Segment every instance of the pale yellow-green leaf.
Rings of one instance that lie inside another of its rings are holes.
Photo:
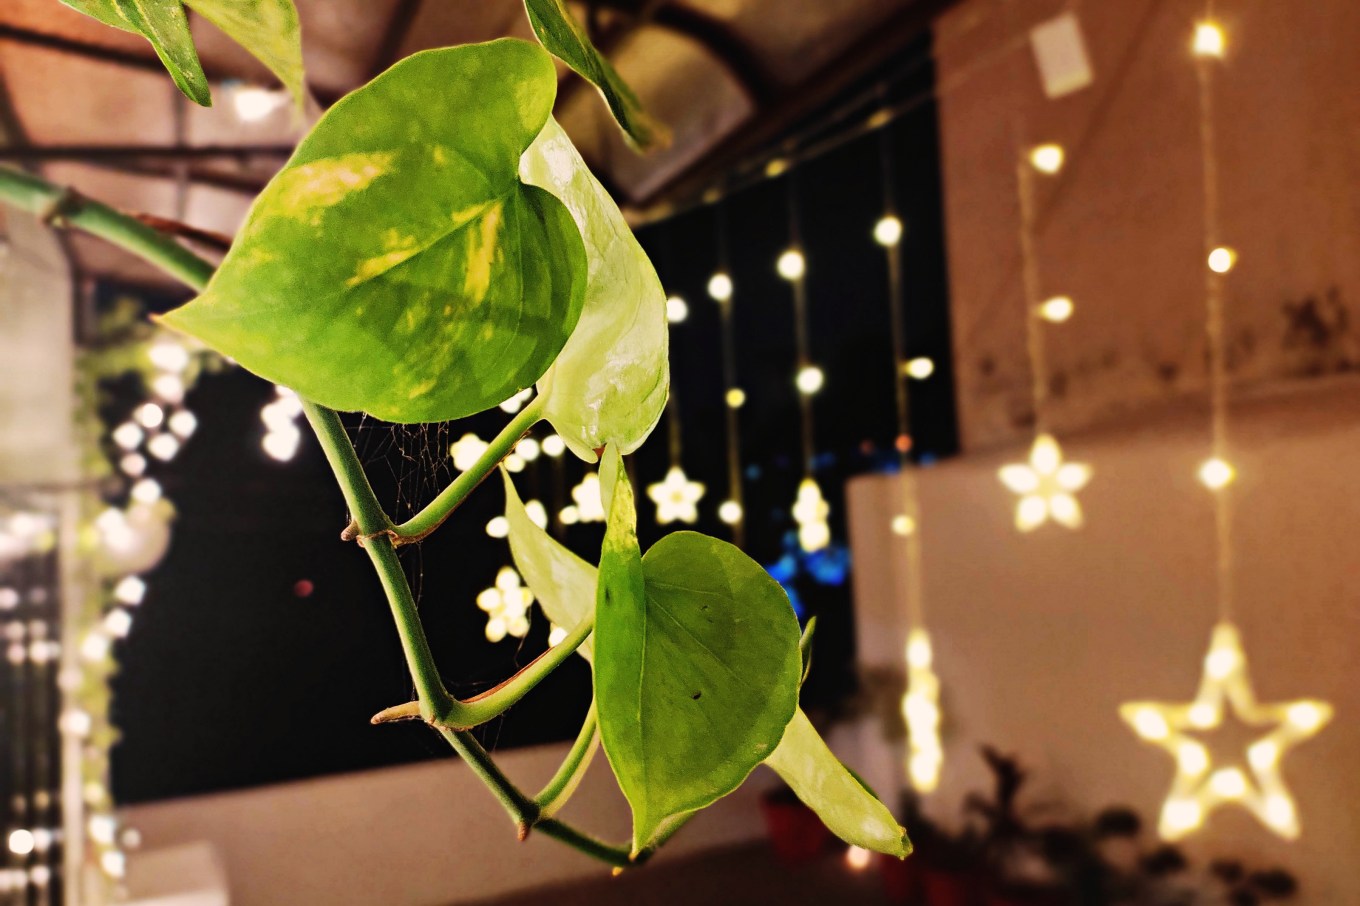
[[[291,94],[298,109],[302,108],[306,98],[300,24],[293,0],[183,0],[189,7],[209,21],[248,51],[276,75]]]

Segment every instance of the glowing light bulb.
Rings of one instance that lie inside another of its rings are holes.
[[[532,386],[520,391],[508,399],[499,404],[499,408],[503,411],[512,414],[518,412],[533,394],[534,390]]]
[[[142,442],[145,436],[141,427],[133,422],[126,422],[121,424],[111,432],[111,438],[116,445],[125,450],[135,450]]]
[[[486,525],[485,531],[490,537],[498,539],[506,538],[508,535],[508,521],[504,515],[499,515],[492,518]]]
[[[877,221],[873,229],[873,238],[879,244],[885,247],[892,247],[897,245],[903,233],[903,226],[900,220],[894,215],[886,215]]]
[[[129,633],[132,626],[132,616],[130,612],[121,608],[115,608],[108,613],[102,622],[104,630],[113,638],[125,638]]]
[[[1168,800],[1164,805],[1161,817],[1160,829],[1163,836],[1170,839],[1178,839],[1203,824],[1203,809],[1195,799]]]
[[[928,636],[924,631],[914,630],[910,633],[906,651],[906,659],[909,667],[920,668],[930,667],[932,663],[932,647]]]
[[[105,814],[98,814],[90,817],[87,825],[90,836],[96,843],[107,846],[114,843],[117,827],[117,823],[113,816]]]
[[[727,302],[732,298],[734,291],[733,281],[725,272],[720,271],[711,276],[707,284],[707,291],[711,298],[719,302]]]
[[[555,458],[561,455],[565,450],[565,441],[558,435],[554,434],[547,437],[542,441],[541,446],[542,451],[545,455]]]
[[[1235,468],[1228,462],[1218,457],[1213,457],[1203,462],[1198,471],[1198,478],[1206,487],[1212,490],[1219,490],[1231,483],[1235,476]]]
[[[539,500],[531,500],[525,503],[525,511],[531,522],[540,528],[546,529],[548,524],[548,515],[545,507]]]
[[[1209,253],[1207,260],[1209,268],[1216,273],[1224,274],[1230,271],[1235,265],[1237,258],[1236,252],[1229,247],[1217,247]]]
[[[188,351],[183,345],[168,338],[162,338],[153,343],[148,349],[148,357],[154,366],[162,371],[173,372],[182,372],[189,365],[190,355]]]
[[[1016,506],[1015,525],[1022,532],[1032,531],[1050,519],[1068,528],[1077,529],[1083,525],[1083,513],[1075,495],[1090,481],[1091,469],[1087,464],[1063,462],[1061,448],[1050,434],[1040,434],[1035,440],[1031,449],[1028,463],[1014,463],[1003,466],[997,475],[1008,489],[1020,496]]]
[[[576,507],[578,520],[582,522],[603,522],[606,516],[603,504],[601,486],[597,472],[588,472],[576,486],[572,488],[571,495]]]
[[[35,848],[35,838],[31,831],[21,828],[10,832],[8,839],[8,847],[10,852],[16,855],[27,855],[33,852]]]
[[[475,434],[466,433],[450,447],[450,455],[456,468],[463,472],[473,468],[489,445]]]
[[[240,85],[231,92],[232,107],[238,118],[243,122],[257,122],[266,118],[286,102],[286,97],[283,92],[276,91],[253,85]]]
[[[295,455],[301,442],[301,432],[290,424],[286,430],[271,430],[266,433],[261,441],[262,448],[267,455],[278,461],[290,461]]]
[[[733,409],[737,409],[743,406],[746,400],[746,393],[740,388],[730,388],[725,395],[725,401],[728,407]]]
[[[805,273],[806,263],[803,254],[797,249],[788,249],[779,256],[776,263],[776,269],[779,275],[786,280],[794,281],[802,278]]]
[[[688,315],[689,310],[686,301],[682,298],[678,296],[672,296],[666,299],[666,313],[668,322],[673,324],[684,322]]]
[[[563,525],[574,525],[580,522],[579,508],[574,505],[567,505],[559,512],[559,519]]]
[[[1052,323],[1063,323],[1071,317],[1074,311],[1074,304],[1071,298],[1067,296],[1053,296],[1039,305],[1039,314],[1043,319]]]
[[[132,500],[145,504],[153,504],[162,497],[162,489],[159,483],[153,479],[143,478],[134,483],[129,493]]]
[[[1203,21],[1196,24],[1192,44],[1192,50],[1196,56],[1222,58],[1226,49],[1226,39],[1224,31],[1217,23],[1210,21]]]
[[[133,415],[135,421],[147,429],[151,430],[160,426],[164,420],[165,414],[163,409],[157,404],[149,402],[143,404],[135,409]]]
[[[1064,162],[1065,156],[1063,148],[1059,145],[1054,143],[1045,143],[1032,148],[1029,155],[1030,164],[1037,170],[1048,175],[1056,174],[1061,168]]]
[[[171,432],[182,439],[186,439],[194,433],[198,423],[195,415],[186,409],[181,409],[171,414],[166,422]]]
[[[930,377],[934,373],[935,367],[933,360],[927,357],[917,357],[908,361],[905,366],[905,370],[908,376],[918,380],[924,380]]]
[[[845,860],[848,867],[855,871],[861,871],[868,867],[871,863],[871,853],[868,849],[861,847],[852,845],[846,850]]]
[[[121,603],[129,605],[135,605],[141,603],[146,593],[146,583],[140,578],[136,576],[126,576],[115,585],[113,591],[114,598]]]
[[[734,525],[738,523],[742,520],[743,513],[741,505],[733,500],[725,500],[720,505],[718,509],[718,515],[720,520],[726,524],[730,525]]]
[[[795,378],[795,383],[799,392],[805,395],[812,395],[820,391],[824,384],[825,377],[823,371],[815,365],[806,365],[799,369]]]
[[[548,642],[549,646],[555,646],[563,642],[569,633],[565,628],[557,626],[551,626]]]
[[[525,437],[518,442],[514,449],[515,453],[521,457],[524,461],[529,462],[536,460],[542,451],[542,446],[538,441],[531,437]]]
[[[896,534],[903,537],[910,536],[915,530],[916,525],[914,520],[909,516],[904,514],[899,514],[891,519],[891,530]]]
[[[163,401],[172,404],[177,404],[183,401],[185,390],[184,382],[178,374],[172,373],[163,373],[156,376],[151,383],[152,392]]]
[[[181,446],[178,438],[168,432],[151,436],[146,445],[147,451],[154,457],[163,461],[168,461],[174,458]]]
[[[830,541],[830,532],[827,520],[830,510],[817,483],[809,477],[804,479],[800,484],[795,502],[792,508],[792,515],[799,528],[798,534],[800,545],[805,552],[811,553],[826,547]]]
[[[485,631],[486,638],[493,643],[501,641],[508,635],[523,639],[529,629],[528,610],[534,600],[532,592],[521,584],[520,575],[511,567],[507,566],[500,569],[492,586],[481,591],[476,600],[477,606],[489,615]]]

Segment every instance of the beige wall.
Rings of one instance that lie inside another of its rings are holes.
[[[535,836],[521,844],[500,805],[461,762],[448,760],[216,795],[161,802],[125,809],[126,821],[143,835],[142,851],[205,840],[214,846],[226,871],[232,906],[278,906],[282,904],[325,904],[329,906],[441,906],[607,874],[609,868],[551,839]],[[658,860],[751,840],[765,833],[757,804],[761,790],[768,789],[774,775],[761,768],[742,788],[699,816],[668,845]],[[607,840],[626,841],[630,828],[628,809],[600,753],[562,817]],[[565,744],[508,751],[497,762],[524,789],[535,790],[548,780],[568,750]],[[130,858],[130,878],[139,877],[136,853]]]
[[[948,250],[961,422],[965,447],[976,449],[1017,437],[1030,411],[1019,280],[1012,115],[1024,117],[1031,140],[1057,141],[1069,149],[1068,167],[1040,186],[1039,256],[1045,294],[1069,293],[1078,307],[1070,323],[1048,329],[1051,368],[1068,386],[1052,412],[1058,431],[1120,420],[1124,412],[1203,387],[1202,203],[1195,71],[1187,49],[1191,25],[1204,6],[1202,0],[1089,0],[1077,6],[1097,79],[1091,87],[1052,102],[1044,98],[1025,30],[1065,7],[1056,0],[967,0],[941,19],[936,27]],[[1360,366],[1360,55],[1360,5],[1350,0],[1221,0],[1217,5],[1231,42],[1217,79],[1223,235],[1242,254],[1228,289],[1228,319],[1238,380]],[[1356,326],[1315,346],[1289,341],[1285,306],[1314,297],[1324,319],[1335,319],[1342,307]]]
[[[956,820],[963,795],[987,782],[976,748],[986,742],[1017,753],[1034,772],[1029,801],[1052,801],[1064,812],[1088,815],[1107,804],[1129,804],[1153,824],[1173,773],[1168,755],[1137,740],[1116,715],[1120,703],[1131,699],[1184,700],[1193,696],[1214,615],[1213,503],[1192,476],[1206,446],[1201,413],[1184,406],[1182,411],[1126,421],[1117,428],[1070,436],[1068,457],[1093,464],[1095,478],[1080,496],[1088,524],[1077,533],[1051,526],[1023,536],[1012,528],[1014,497],[995,478],[998,465],[1024,455],[1019,447],[956,459],[921,473],[925,597],[943,689],[946,761],[942,788],[928,800],[929,812]],[[1189,847],[1196,856],[1218,853],[1296,869],[1304,880],[1304,904],[1360,905],[1354,854],[1360,847],[1360,689],[1355,666],[1360,644],[1360,560],[1355,553],[1360,530],[1360,380],[1344,377],[1240,401],[1236,407],[1238,619],[1258,695],[1263,702],[1312,696],[1328,699],[1337,708],[1333,724],[1286,756],[1283,771],[1297,798],[1304,832],[1299,842],[1282,842],[1241,812],[1219,812]],[[867,666],[900,666],[905,635],[905,566],[898,539],[888,531],[894,500],[892,475],[853,480],[848,495],[860,657]],[[871,783],[901,786],[900,754],[879,742],[877,758],[862,757]]]

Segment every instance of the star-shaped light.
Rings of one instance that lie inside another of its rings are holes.
[[[1074,495],[1090,481],[1091,466],[1081,463],[1063,462],[1061,448],[1051,435],[1044,433],[1037,436],[1031,450],[1028,463],[1014,463],[1003,466],[998,473],[1001,480],[1009,489],[1020,496],[1016,509],[1015,525],[1022,532],[1032,531],[1050,519],[1071,529],[1081,528],[1083,520],[1081,508]]]
[[[489,614],[485,632],[487,640],[496,644],[508,635],[523,639],[529,629],[528,610],[534,599],[532,592],[521,584],[520,576],[512,567],[504,566],[498,573],[493,586],[482,591],[476,599],[478,607]]]
[[[575,517],[573,521],[580,522],[597,522],[604,521],[606,516],[603,505],[599,478],[596,472],[588,472],[583,478],[581,482],[571,489],[571,495],[575,505]]]
[[[806,477],[800,484],[795,502],[792,508],[792,515],[799,528],[798,536],[800,545],[805,552],[811,553],[826,547],[830,541],[830,532],[827,520],[830,510],[817,483],[810,477]]]
[[[1238,805],[1252,812],[1266,827],[1285,838],[1294,839],[1301,833],[1296,805],[1280,773],[1279,763],[1286,750],[1316,734],[1332,718],[1333,708],[1326,702],[1309,698],[1274,704],[1258,704],[1253,691],[1238,631],[1230,622],[1220,622],[1214,629],[1204,664],[1204,672],[1196,698],[1190,703],[1133,702],[1122,705],[1119,713],[1141,738],[1168,751],[1177,761],[1177,772],[1161,812],[1159,832],[1164,839],[1177,840],[1199,828],[1210,813],[1222,805]],[[1190,733],[1215,729],[1222,724],[1225,701],[1239,721],[1265,732],[1245,749],[1245,766],[1213,767],[1208,749]]]
[[[697,503],[703,497],[705,490],[704,484],[689,480],[681,467],[677,465],[671,467],[662,482],[654,483],[648,486],[647,494],[657,506],[656,521],[662,525],[675,521],[693,524],[698,519]]]
[[[909,747],[907,767],[909,778],[914,789],[922,793],[930,793],[937,788],[943,760],[943,751],[939,732],[940,720],[939,698],[940,682],[933,670],[932,648],[928,632],[923,628],[915,628],[909,633],[906,652],[908,686],[901,705],[908,732]]]

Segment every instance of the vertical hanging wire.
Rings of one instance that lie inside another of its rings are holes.
[[[1228,456],[1228,392],[1224,300],[1225,275],[1207,266],[1208,256],[1220,245],[1219,204],[1217,157],[1214,123],[1213,55],[1200,54],[1195,57],[1199,106],[1199,123],[1204,203],[1203,221],[1204,241],[1201,264],[1205,271],[1206,327],[1210,412],[1211,456],[1225,462],[1231,462]],[[1227,483],[1213,491],[1215,504],[1217,611],[1219,622],[1231,622],[1233,610],[1231,514],[1229,487]],[[1205,0],[1205,21],[1213,20],[1213,0]]]
[[[682,468],[682,424],[677,395],[675,391],[674,382],[669,387],[669,393],[665,409],[666,413],[668,429],[668,447],[670,464],[671,468]]]
[[[793,295],[795,341],[796,345],[796,375],[811,366],[807,328],[807,303],[805,271],[791,280]],[[798,396],[800,408],[801,440],[805,477],[812,478],[814,471],[815,443],[815,429],[813,417],[812,394],[799,391]],[[786,178],[789,239],[789,249],[802,254],[800,220],[797,199],[797,169],[789,171]]]
[[[1036,205],[1033,167],[1026,158],[1023,126],[1018,116],[1014,121],[1017,185],[1019,208],[1019,241],[1022,263],[1022,282],[1027,350],[1031,375],[1031,388],[1035,434],[1049,433],[1050,426],[1048,414],[1049,384],[1043,330],[1039,313],[1041,282],[1035,238]]]
[[[740,392],[736,367],[735,338],[733,319],[733,298],[731,294],[727,299],[716,299],[720,313],[722,368],[725,396],[724,400],[728,478],[727,500],[735,504],[737,518],[730,523],[734,545],[745,547],[745,509],[742,482],[740,425],[737,406],[732,405],[732,395],[734,391]],[[728,274],[726,209],[721,201],[713,206],[715,221],[714,231],[716,246],[718,273]]]

